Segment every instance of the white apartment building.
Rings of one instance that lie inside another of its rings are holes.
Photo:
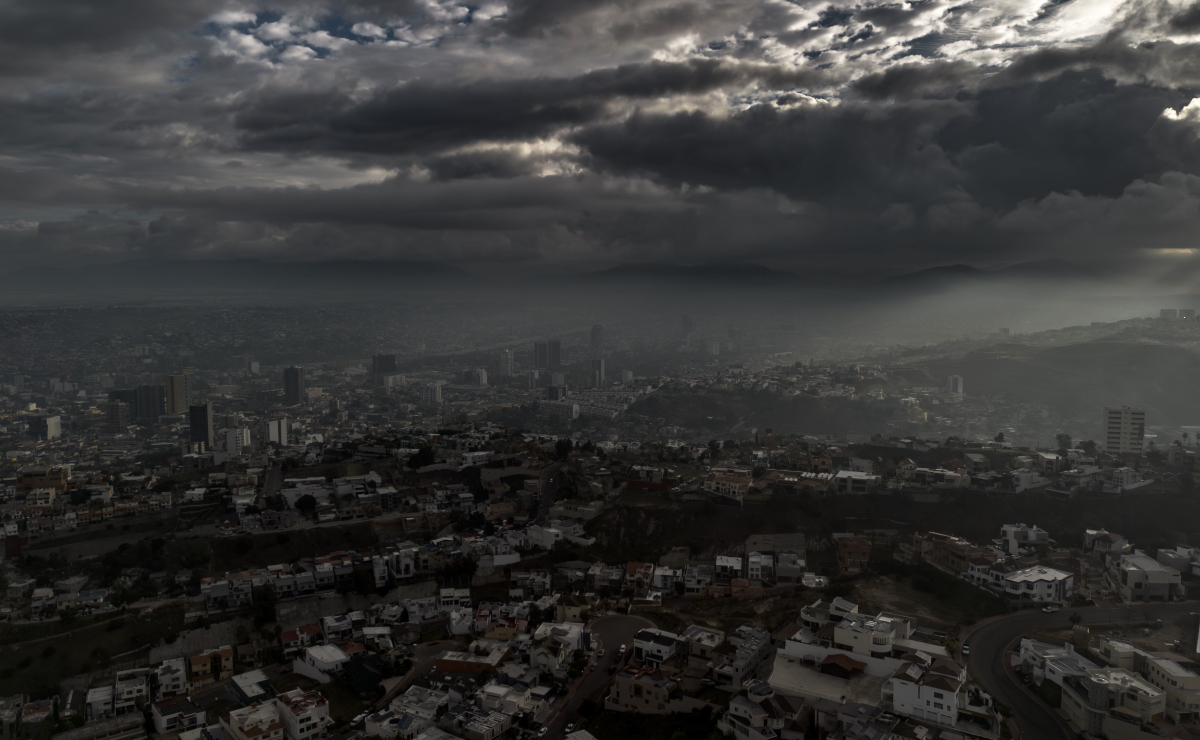
[[[1006,597],[1012,600],[1045,603],[1064,603],[1074,591],[1074,575],[1057,569],[1039,566],[1034,566],[1005,574],[1003,578],[1003,587]]]
[[[1011,556],[1016,556],[1023,550],[1039,546],[1046,546],[1049,542],[1049,535],[1047,531],[1036,526],[1031,526],[1021,523],[1019,524],[1007,524],[1002,526],[1001,535],[1006,553]]]
[[[1160,563],[1139,550],[1109,558],[1109,567],[1106,576],[1109,586],[1126,602],[1140,601],[1144,602],[1167,601],[1173,598],[1180,589],[1181,577],[1179,571]]]
[[[1104,449],[1111,453],[1141,453],[1143,449],[1145,425],[1145,410],[1126,406],[1104,408]]]
[[[298,688],[275,697],[279,707],[279,713],[286,733],[291,740],[319,740],[326,736],[328,727],[331,723],[328,704],[324,696],[317,692],[304,692]]]
[[[226,718],[221,718],[221,725],[234,740],[284,740],[284,726],[280,718],[277,704],[272,701],[265,703],[255,703],[248,706],[232,710]]]

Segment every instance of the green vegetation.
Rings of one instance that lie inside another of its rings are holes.
[[[71,626],[70,635],[59,638],[57,645],[63,649],[49,650],[46,640],[31,642],[5,653],[0,660],[0,694],[26,693],[35,698],[57,694],[58,684],[63,678],[106,666],[117,656],[156,644],[161,640],[174,637],[183,627],[184,609],[182,605],[170,604],[146,613],[135,615],[126,614],[110,620],[103,620],[82,626],[78,623]],[[10,644],[16,641],[12,637],[34,634],[25,627],[49,627],[49,625],[5,626]],[[36,637],[64,634],[67,630],[48,630]]]

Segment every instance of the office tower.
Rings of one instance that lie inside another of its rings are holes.
[[[964,394],[963,387],[963,378],[957,375],[953,375],[948,378],[948,391],[952,396],[960,397]]]
[[[727,331],[727,338],[731,340],[738,340],[741,338],[742,334],[741,330],[737,328],[728,328]]]
[[[682,315],[682,332],[685,336],[694,333],[694,325],[690,315]]]
[[[437,406],[442,404],[442,381],[433,381],[422,387],[422,403],[427,406]]]
[[[713,356],[718,356],[720,353],[720,342],[717,340],[707,340],[705,344],[705,350],[708,355]]]
[[[52,416],[40,414],[28,418],[28,435],[33,438],[47,441],[61,438],[61,421],[60,417],[56,415]]]
[[[540,379],[538,370],[532,370],[527,372],[526,376],[527,382],[527,388],[532,390],[540,386]]]
[[[284,446],[288,446],[288,434],[289,424],[287,416],[268,421],[268,442],[278,444]]]
[[[549,369],[549,347],[548,342],[535,342],[534,347],[534,364],[535,370],[542,370]]]
[[[629,370],[623,370],[622,373],[622,382],[626,384],[632,383],[634,379],[633,371]]]
[[[186,413],[192,404],[193,398],[193,379],[191,373],[177,373],[165,376],[165,405],[167,414],[178,415]]]
[[[114,389],[109,392],[109,400],[114,401],[121,402],[127,405],[130,419],[132,421],[136,421],[138,417],[137,409],[138,403],[138,394],[136,389]]]
[[[1160,309],[1159,319],[1174,319],[1178,318],[1178,311],[1175,309]]]
[[[548,368],[555,369],[562,367],[562,363],[561,340],[548,340]]]
[[[566,379],[565,373],[551,373],[549,376],[549,385],[566,385]]]
[[[283,374],[284,396],[284,403],[287,405],[297,405],[301,403],[304,397],[305,387],[304,368],[293,366],[285,369]]]
[[[397,359],[395,354],[385,354],[383,355],[374,355],[372,359],[372,373],[377,376],[394,373],[397,373]]]
[[[1196,309],[1179,309],[1178,316],[1179,319],[1184,320],[1194,321],[1196,318]]]
[[[194,404],[189,407],[189,419],[190,441],[193,445],[203,445],[203,450],[212,450],[214,446],[214,425],[213,411],[211,401],[203,404]]]
[[[605,358],[596,358],[592,360],[592,383],[593,387],[598,388],[603,387],[606,381],[605,366]]]
[[[499,358],[499,375],[502,377],[513,377],[514,371],[514,351],[507,349],[501,351]]]
[[[596,356],[603,352],[604,334],[602,325],[596,324],[591,328],[590,343],[591,353]]]
[[[165,385],[138,385],[136,392],[135,418],[140,423],[156,423],[159,417],[166,413],[165,398]]]
[[[548,401],[553,401],[565,399],[567,396],[567,389],[565,385],[551,385],[546,388],[547,393],[546,397]]]
[[[474,372],[474,384],[478,386],[488,386],[488,378],[486,369],[482,368],[477,368]]]
[[[1116,408],[1104,407],[1104,424],[1105,428],[1104,449],[1111,453],[1141,453],[1143,449],[1145,422],[1145,410],[1124,406]]]
[[[106,429],[111,432],[122,432],[126,431],[130,424],[129,405],[119,401],[110,401],[104,405],[105,421]]]
[[[244,450],[250,446],[250,434],[249,429],[242,427],[222,429],[223,437],[224,451],[233,455],[240,455]]]

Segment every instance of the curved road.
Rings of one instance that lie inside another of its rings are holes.
[[[1005,670],[1003,661],[1010,660],[1004,649],[1016,639],[1038,628],[1069,626],[1071,613],[1079,613],[1084,625],[1163,620],[1173,619],[1200,609],[1200,605],[1193,603],[1147,604],[1116,608],[1098,607],[1068,608],[1049,614],[1036,610],[1024,611],[983,624],[970,632],[964,642],[971,647],[967,663],[970,673],[983,688],[995,698],[1012,708],[1014,719],[1021,733],[1022,740],[1067,740],[1068,736],[1057,718],[1040,703],[1032,698],[1020,684],[1013,681]]]

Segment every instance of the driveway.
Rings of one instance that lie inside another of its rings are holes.
[[[1083,625],[1130,622],[1151,622],[1157,619],[1172,619],[1200,609],[1200,605],[1193,603],[1151,604],[1116,608],[1096,607],[1065,609],[1049,615],[1034,608],[984,623],[969,632],[964,642],[971,647],[967,663],[970,674],[992,696],[1012,708],[1013,718],[1021,732],[1022,740],[1068,740],[1059,719],[1009,676],[1002,661],[1010,660],[1005,648],[1016,639],[1036,629],[1069,625],[1071,613],[1079,613]]]

